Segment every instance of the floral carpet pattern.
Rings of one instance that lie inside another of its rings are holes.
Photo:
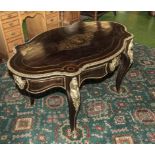
[[[13,81],[8,74],[6,66],[6,63],[0,64],[0,143],[15,143],[19,144],[26,143],[33,144],[56,143],[100,143],[104,144],[107,143],[120,144],[155,143],[155,48],[150,48],[146,46],[138,44],[134,44],[134,63],[125,77],[121,86],[121,93],[117,94],[115,87],[116,72],[109,78],[107,78],[99,82],[88,83],[83,86],[80,91],[81,93],[81,108],[78,116],[77,135],[76,139],[72,138],[69,126],[68,104],[66,96],[63,92],[55,91],[42,98],[36,98],[34,106],[30,106],[29,98],[20,94]]]

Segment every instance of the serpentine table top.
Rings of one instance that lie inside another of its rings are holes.
[[[31,105],[34,101],[34,97],[32,94],[36,95],[46,91],[55,87],[60,87],[66,90],[68,100],[69,110],[70,123],[71,129],[73,133],[73,137],[76,138],[76,120],[80,105],[80,93],[79,89],[83,81],[87,79],[96,79],[101,78],[114,71],[118,68],[118,72],[116,80],[116,87],[118,91],[123,78],[132,63],[133,59],[132,43],[133,39],[133,35],[127,31],[126,27],[118,23],[114,22],[102,21],[104,22],[81,22],[75,23],[66,27],[63,27],[48,31],[38,35],[28,42],[24,44],[16,46],[14,50],[15,54],[9,59],[7,64],[8,68],[14,79],[18,87],[22,90],[28,92],[31,99]]]

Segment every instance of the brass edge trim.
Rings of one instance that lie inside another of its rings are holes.
[[[86,72],[90,71],[97,68],[105,67],[104,66],[108,63],[103,63],[103,64],[97,66],[93,66],[90,68],[86,68],[88,69],[84,71]]]
[[[58,88],[59,87],[64,89],[65,91],[66,89],[66,78],[64,77],[62,77],[64,81],[64,86],[53,86],[47,89],[40,91],[34,92],[29,90],[29,80],[32,80],[30,79],[26,79],[27,85],[26,91],[27,91],[33,94],[37,94],[42,93],[53,88]],[[37,79],[32,79],[35,81],[37,81]],[[52,76],[51,78],[53,78]],[[55,77],[54,76],[54,78],[55,78]],[[49,77],[49,79],[50,79],[50,78]]]
[[[121,46],[123,47],[116,53],[110,57],[109,57],[106,59],[101,60],[96,62],[90,63],[85,65],[76,72],[72,73],[64,72],[60,72],[56,71],[51,73],[37,74],[38,75],[26,74],[22,73],[15,70],[11,67],[9,62],[10,62],[11,59],[9,59],[9,61],[7,63],[8,69],[13,73],[20,76],[27,78],[35,78],[33,79],[37,78],[50,77],[48,76],[59,75],[70,76],[74,76],[78,75],[88,67],[95,65],[97,65],[103,63],[112,59],[115,57],[116,57],[121,53],[125,46]]]
[[[62,76],[56,76],[47,78],[40,79],[42,78],[38,79],[33,79],[29,78],[26,80],[38,81],[36,80],[42,81],[43,81],[43,82],[47,80],[51,80],[57,78],[63,78],[64,79],[66,77]]]
[[[26,91],[31,93],[34,94],[39,94],[47,91],[54,88],[64,88],[62,89],[66,90],[66,88],[61,86],[54,86],[52,87],[51,87],[47,89],[40,91],[35,92],[28,90],[28,86],[26,89]],[[29,87],[29,84],[28,85]]]
[[[78,75],[88,67],[95,65],[97,65],[103,63],[112,59],[115,57],[117,57],[122,51],[125,47],[126,46],[126,42],[131,39],[133,40],[133,34],[132,34],[128,32],[126,27],[123,25],[119,23],[117,23],[121,25],[126,29],[124,30],[132,36],[127,37],[129,38],[124,39],[123,45],[121,49],[117,52],[111,56],[105,59],[95,62],[90,63],[83,66],[76,72],[72,73],[64,72],[56,71],[51,73],[37,74],[38,75],[26,74],[22,73],[15,70],[10,66],[10,61],[13,56],[10,57],[7,63],[8,69],[13,73],[20,76],[27,78],[35,78],[33,79],[38,78],[47,77],[55,75],[59,76],[60,75],[69,76],[73,77],[71,76],[76,76]],[[118,22],[114,22],[112,23],[116,23]]]

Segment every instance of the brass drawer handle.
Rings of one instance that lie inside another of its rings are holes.
[[[18,43],[14,43],[13,45],[14,47],[18,45]]]
[[[14,15],[10,14],[6,17],[10,18],[13,17],[13,16]]]
[[[13,23],[9,23],[9,26],[13,26]]]
[[[17,32],[12,32],[11,35],[15,35],[16,33]]]
[[[13,16],[9,15],[6,17],[10,18]]]

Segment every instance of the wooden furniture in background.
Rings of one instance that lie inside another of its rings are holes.
[[[148,14],[151,16],[155,16],[155,11],[148,11]]]
[[[73,23],[77,21],[79,21],[80,17],[80,12],[78,11],[64,11],[62,14],[62,18],[63,24],[61,25],[65,26]]]
[[[108,11],[81,11],[81,13],[80,14],[85,16],[89,16],[89,17],[93,18],[93,20],[97,21],[100,17],[106,13],[110,12]],[[112,11],[115,16],[116,16],[116,11]]]
[[[20,12],[14,11],[6,11],[4,12],[0,12],[0,53],[4,59],[6,59],[10,57],[13,53],[13,48],[17,45],[21,44],[25,42],[25,33],[26,35],[27,33],[26,40],[26,41],[43,32],[69,24],[80,20],[80,13],[78,12],[70,11],[72,12],[59,11],[61,12],[55,11],[18,11]],[[25,20],[26,24],[27,31],[28,32],[24,33],[23,27],[23,23]]]
[[[24,37],[22,33],[22,28],[19,14],[18,12],[14,12],[10,11],[11,12],[0,12],[0,55],[1,53],[2,57],[7,58],[12,54],[13,50],[12,50],[15,45],[22,44],[24,41]]]
[[[26,24],[27,31],[28,35],[28,39],[30,39],[39,34],[51,29],[57,28],[61,26],[61,24],[62,26],[60,17],[61,12],[55,11],[49,11],[45,12],[26,12],[23,14],[22,15],[22,19],[21,19],[22,21],[25,20]]]

